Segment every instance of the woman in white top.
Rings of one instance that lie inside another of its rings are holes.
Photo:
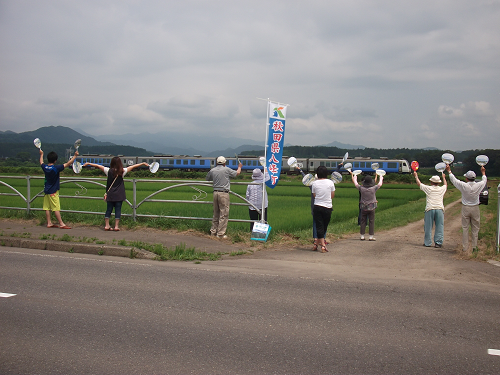
[[[326,247],[324,236],[330,221],[332,212],[332,200],[335,194],[335,184],[328,178],[328,172],[326,166],[321,166],[316,169],[317,178],[312,185],[312,194],[314,198],[313,216],[316,223],[317,235],[318,239],[314,244],[313,251],[317,250],[319,244],[321,248],[321,252],[324,253],[328,251]]]

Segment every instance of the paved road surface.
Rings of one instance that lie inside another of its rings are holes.
[[[339,277],[334,267],[329,271],[320,264],[308,263],[307,272],[293,261],[258,259],[195,263],[165,262],[1,247],[0,252],[0,292],[17,294],[0,300],[2,334],[0,340],[0,373],[7,374],[361,374],[500,374],[500,357],[487,354],[489,349],[500,349],[499,317],[500,295],[498,288],[488,284],[437,280],[412,280],[388,277],[384,279]]]

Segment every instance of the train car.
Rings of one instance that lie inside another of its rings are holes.
[[[158,161],[160,170],[171,170],[178,169],[186,171],[208,171],[215,163],[215,161],[207,157],[203,157],[199,155],[190,156],[186,155],[156,155],[152,157],[138,157],[138,163],[147,162],[145,163],[151,164]]]
[[[199,155],[190,156],[186,155],[166,155],[144,156],[126,156],[118,155],[122,160],[124,166],[132,165],[144,162],[151,164],[158,161],[160,170],[177,170],[207,172],[212,168],[216,166],[216,158],[207,157],[203,157]],[[388,173],[411,173],[410,164],[407,160],[382,158],[374,159],[362,157],[355,157],[345,161],[352,164],[352,170],[360,170],[366,174],[373,174],[376,172],[370,167],[374,163],[378,163],[380,169],[384,170]],[[338,165],[342,162],[342,157],[338,156],[334,156],[326,158],[297,158],[297,166],[307,173],[314,173],[319,166],[325,166],[329,172],[336,170]],[[226,166],[236,170],[238,167],[238,158],[242,165],[242,171],[251,173],[256,168],[263,169],[259,161],[259,156],[251,156],[241,155],[237,157],[227,157]],[[109,167],[113,155],[86,154],[79,156],[76,160],[83,164],[89,162]],[[291,168],[288,164],[289,156],[283,156],[281,172],[285,174],[298,174],[299,172],[296,166]],[[344,168],[340,168],[341,173],[348,173]]]
[[[263,170],[263,168],[259,161],[259,157],[257,156],[240,155],[237,157],[230,157],[226,158],[226,166],[227,166],[233,169],[238,169],[238,158],[242,165],[242,172],[246,172],[250,173],[256,168]]]
[[[300,173],[298,169],[299,168],[306,172],[307,172],[308,164],[308,159],[306,158],[296,158],[297,162],[297,165],[295,166],[290,167],[288,164],[289,156],[283,156],[282,159],[282,166],[281,173],[289,174],[291,175]]]
[[[411,173],[409,161],[402,159],[396,159],[380,158],[374,159],[367,157],[356,157],[351,159],[347,159],[346,163],[352,163],[352,170],[360,170],[366,174],[374,174],[375,172],[371,167],[373,163],[379,163],[379,169],[385,170],[388,173]],[[336,170],[338,164],[342,162],[342,157],[332,157],[330,158],[312,158],[308,159],[308,172],[311,173],[315,171],[318,166],[326,166],[330,172]],[[348,173],[348,171],[342,167],[340,170],[343,173]]]

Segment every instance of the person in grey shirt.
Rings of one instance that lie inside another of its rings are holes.
[[[475,182],[476,174],[470,170],[464,175],[467,181],[465,182],[458,180],[451,171],[450,165],[447,164],[446,169],[448,172],[451,183],[462,193],[462,229],[463,233],[462,242],[462,251],[468,251],[469,243],[469,227],[471,227],[472,239],[472,249],[477,248],[478,235],[480,227],[479,195],[487,183],[487,179],[484,166],[481,167],[482,179],[480,182]]]
[[[213,181],[213,218],[210,233],[212,236],[216,236],[220,238],[228,238],[225,234],[227,228],[230,203],[229,190],[230,192],[230,179],[240,175],[242,166],[241,161],[238,165],[238,169],[234,170],[225,166],[226,160],[223,156],[219,156],[216,160],[217,166],[211,169],[206,176],[206,181]]]

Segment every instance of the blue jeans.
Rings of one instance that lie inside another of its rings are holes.
[[[425,231],[424,244],[426,246],[432,246],[432,228],[435,223],[434,243],[438,245],[442,245],[444,236],[444,211],[440,209],[433,209],[425,212],[424,221],[424,233]]]
[[[110,219],[113,208],[115,209],[115,219],[120,219],[121,217],[121,213],[122,201],[116,202],[111,202],[107,201],[107,209],[105,213],[105,218],[106,218]]]

